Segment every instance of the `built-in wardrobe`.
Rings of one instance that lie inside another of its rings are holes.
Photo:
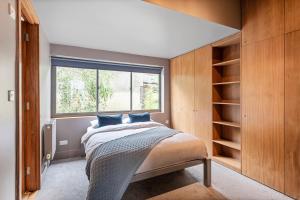
[[[212,159],[225,166],[294,198],[300,198],[300,88],[300,0],[243,0],[242,5],[242,32],[175,58],[171,59],[170,77],[171,83],[171,121],[174,128],[194,134],[205,141]]]

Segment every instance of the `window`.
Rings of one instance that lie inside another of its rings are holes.
[[[160,111],[161,102],[161,72],[162,68],[158,67],[154,67],[127,65],[80,60],[54,57],[52,60],[52,116],[69,116],[94,114],[98,112],[105,112],[109,113],[118,112],[145,111]]]
[[[132,76],[132,87],[133,87],[132,91],[133,99],[132,101],[134,110],[150,110],[157,109],[159,106],[159,95],[160,97],[159,90],[159,75],[157,74],[137,73],[133,73]]]
[[[83,69],[63,67],[59,67],[56,71],[56,113],[67,113],[94,112],[96,109],[96,75],[97,71],[92,69]]]
[[[104,111],[126,111],[130,110],[130,76],[131,76],[130,72],[111,71],[103,70],[99,70],[99,85],[98,93],[99,99],[99,105],[98,109],[99,112]]]

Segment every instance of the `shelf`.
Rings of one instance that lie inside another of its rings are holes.
[[[240,63],[240,59],[238,58],[239,59],[227,60],[229,61],[219,62],[212,65],[214,66],[224,66],[238,64]]]
[[[240,81],[232,81],[228,82],[224,82],[214,83],[212,84],[216,86],[219,85],[223,85],[236,84],[240,84]]]
[[[214,105],[227,105],[240,106],[240,102],[237,100],[223,100],[221,101],[213,102]]]
[[[230,148],[238,150],[241,150],[241,145],[238,143],[226,140],[220,139],[218,140],[213,140],[214,143],[217,143]]]
[[[240,124],[235,122],[220,121],[213,121],[214,124],[224,125],[225,126],[229,126],[233,127],[240,128]]]
[[[241,38],[240,33],[236,34],[235,35],[230,37],[231,38],[228,38],[218,41],[211,45],[214,47],[224,47],[234,45],[240,44],[240,39],[241,41],[240,36]]]
[[[239,160],[234,158],[227,157],[219,155],[218,156],[214,156],[212,157],[214,161],[220,164],[227,166],[227,167],[232,169],[238,172],[241,172],[241,164]]]

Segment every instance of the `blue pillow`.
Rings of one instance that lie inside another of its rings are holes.
[[[122,124],[122,114],[117,114],[119,115],[97,115],[99,127],[101,127],[109,125],[113,125]]]
[[[150,121],[150,114],[147,112],[143,113],[133,114],[128,114],[129,120],[130,118],[130,123],[141,122],[145,122]]]

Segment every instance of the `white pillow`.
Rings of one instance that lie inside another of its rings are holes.
[[[122,119],[122,123],[125,124],[130,122],[130,121],[129,117],[126,117]]]
[[[90,121],[91,127],[94,128],[98,128],[99,124],[98,126],[98,119]],[[125,124],[130,122],[130,119],[127,117],[126,117],[122,119],[122,123]]]
[[[94,128],[98,127],[98,120],[97,119],[95,120],[90,121],[91,126]]]

